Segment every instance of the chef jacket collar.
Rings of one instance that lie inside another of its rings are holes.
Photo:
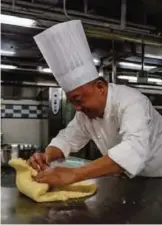
[[[97,117],[96,120],[102,120],[106,118],[110,117],[111,113],[112,105],[112,90],[113,92],[112,87],[113,89],[112,84],[108,84],[108,89],[106,103],[104,113],[103,118],[101,118]]]

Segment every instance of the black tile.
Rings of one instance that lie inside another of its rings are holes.
[[[40,114],[36,117],[39,119],[42,119],[42,114]]]
[[[22,113],[21,118],[29,118],[29,114],[23,114]]]
[[[37,105],[37,109],[42,110],[42,105]]]
[[[13,104],[6,104],[6,109],[13,109]]]
[[[15,113],[21,113],[21,110],[15,109],[12,111]]]
[[[42,118],[48,118],[48,115],[44,114],[43,113]]]
[[[29,105],[22,105],[22,109],[29,109]]]
[[[5,116],[5,118],[14,118],[13,115],[13,113],[6,113]]]
[[[37,114],[37,110],[29,110],[29,114]]]

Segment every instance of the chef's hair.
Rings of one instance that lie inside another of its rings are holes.
[[[103,82],[107,87],[108,83],[103,77],[99,77],[93,81],[95,82],[95,83],[99,81]]]

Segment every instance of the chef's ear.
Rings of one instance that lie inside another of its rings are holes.
[[[95,81],[96,88],[97,87],[101,93],[104,93],[107,87],[107,83],[105,79],[101,77],[99,78]]]

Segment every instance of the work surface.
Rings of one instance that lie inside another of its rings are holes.
[[[52,223],[50,224],[61,223],[114,223],[153,223],[162,223],[162,178],[136,178],[131,180],[125,177],[105,177],[96,179],[98,190],[97,194],[89,198],[64,202],[40,203],[36,203],[18,192],[15,186],[15,173],[10,170],[2,169],[1,196],[1,205],[2,209],[1,214],[1,223],[9,224],[13,223],[40,224]]]

